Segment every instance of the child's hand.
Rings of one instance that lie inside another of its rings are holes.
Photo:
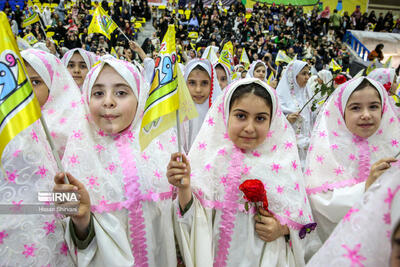
[[[391,167],[391,164],[389,163],[395,162],[398,160],[390,156],[390,158],[383,158],[373,164],[371,167],[370,173],[368,178],[365,184],[365,191],[378,179],[381,174]]]
[[[76,214],[62,213],[70,216],[74,224],[77,236],[81,240],[85,240],[88,234],[87,229],[89,225],[90,221],[90,207],[91,207],[89,194],[86,189],[84,185],[70,174],[66,173],[68,179],[71,184],[64,184],[64,173],[59,173],[54,177],[55,185],[52,191],[57,192],[74,192],[78,193],[78,203],[74,202],[70,203],[57,203],[58,206],[63,207],[68,207],[79,205],[78,213]]]
[[[191,173],[190,165],[186,157],[183,153],[175,153],[171,155],[171,157],[170,161],[167,167],[167,176],[169,183],[177,187],[182,189],[190,187],[190,171]],[[182,161],[180,161],[180,158],[182,158]]]
[[[292,124],[295,122],[296,122],[296,121],[299,117],[300,116],[298,112],[294,113],[292,113],[287,115],[287,117],[286,117],[288,121]]]
[[[287,226],[282,226],[278,220],[271,214],[269,212],[262,208],[259,209],[260,216],[257,215],[254,217],[256,222],[255,227],[255,229],[260,239],[266,242],[271,242],[275,240],[281,236],[289,234],[289,230]]]

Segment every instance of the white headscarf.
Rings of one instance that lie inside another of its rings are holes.
[[[265,72],[266,74],[264,75],[267,75],[267,72],[268,68],[265,63],[261,60],[255,60],[257,61],[253,61],[246,75],[246,78],[252,78],[254,77],[254,73],[256,65],[259,63],[261,63],[265,68],[266,72]],[[267,77],[265,77],[264,82],[266,82],[267,81]]]
[[[388,95],[381,84],[369,78],[361,77],[349,81],[340,86],[330,97],[323,107],[317,118],[310,144],[305,171],[305,178],[308,194],[313,194],[325,192],[330,189],[347,187],[365,181],[368,177],[371,165],[375,162],[384,157],[392,157],[398,152],[400,145],[400,123],[397,118],[395,112],[388,103]],[[378,129],[373,135],[368,138],[363,138],[356,136],[347,129],[344,119],[344,112],[348,99],[365,78],[376,88],[379,93],[381,100],[383,113],[380,125]]]
[[[46,52],[34,49],[28,49],[21,52],[23,59],[29,63],[32,67],[41,77],[49,89],[49,95],[48,99],[42,108],[42,113],[45,118],[60,157],[62,157],[68,136],[73,128],[74,128],[77,120],[84,116],[80,91],[78,88],[71,75],[58,58],[51,54]]]
[[[63,159],[63,163],[67,170],[84,184],[89,193],[93,212],[98,221],[102,223],[103,218],[108,218],[106,214],[111,213],[119,219],[119,225],[126,225],[126,233],[121,233],[128,241],[132,251],[124,251],[125,244],[121,244],[120,250],[126,253],[122,257],[130,262],[142,266],[155,264],[155,256],[160,254],[148,254],[148,251],[154,251],[157,244],[152,238],[159,238],[161,254],[164,255],[167,248],[166,241],[171,242],[174,246],[172,223],[170,211],[172,194],[171,187],[165,178],[166,166],[169,161],[171,153],[177,151],[176,137],[174,131],[167,131],[151,142],[144,152],[140,152],[139,137],[140,120],[142,116],[148,90],[144,78],[133,64],[113,58],[102,58],[88,73],[83,86],[83,94],[85,101],[85,107],[86,119],[79,119],[69,138]],[[121,133],[108,135],[94,123],[90,116],[89,106],[90,96],[92,88],[101,71],[105,65],[111,66],[128,84],[139,101],[135,116],[130,126]],[[161,221],[167,230],[159,234],[156,221]],[[99,245],[100,250],[108,248]],[[176,260],[175,254],[170,256]]]
[[[194,68],[199,65],[204,68],[207,72],[210,78],[211,82],[210,96],[204,103],[200,104],[195,104],[196,108],[198,112],[199,116],[191,120],[187,123],[183,124],[185,134],[187,139],[185,146],[185,150],[188,152],[194,140],[202,125],[209,108],[214,103],[217,98],[221,93],[221,89],[220,88],[215,70],[208,59],[195,59],[190,61],[189,61],[184,70],[184,77],[186,82],[189,75]],[[189,127],[186,125],[189,124]]]
[[[253,241],[254,227],[246,224],[254,224],[253,215],[245,212],[243,195],[239,189],[239,185],[247,179],[258,179],[264,183],[267,193],[269,208],[282,225],[287,225],[290,229],[296,264],[304,263],[304,245],[299,238],[299,231],[303,226],[312,222],[312,216],[305,192],[294,132],[288,124],[279,107],[278,100],[273,89],[263,82],[255,78],[246,78],[229,85],[211,108],[199,133],[189,153],[189,157],[191,165],[191,182],[193,190],[200,201],[205,207],[217,209],[216,217],[223,216],[220,225],[213,225],[214,232],[218,229],[226,229],[219,232],[219,237],[215,237],[214,240],[219,240],[215,245],[214,254],[216,258],[225,257],[216,252],[229,249],[227,253],[237,254],[238,244],[242,248],[250,244],[262,252],[264,244]],[[268,92],[272,100],[270,129],[267,137],[264,142],[252,151],[245,152],[236,147],[227,134],[227,127],[231,97],[235,90],[240,86],[254,83],[260,85]],[[233,232],[244,227],[250,232],[247,240],[231,239]],[[261,258],[255,258],[252,265],[258,265]]]
[[[395,82],[396,73],[394,68],[377,68],[369,73],[368,76],[370,78],[376,81],[381,83],[383,85],[390,82],[391,84],[394,82]]]
[[[0,260],[2,266],[74,266],[68,248],[64,240],[64,225],[51,211],[47,212],[38,208],[50,209],[55,207],[45,202],[39,202],[39,192],[52,192],[54,184],[53,180],[57,170],[56,164],[39,120],[15,136],[5,148],[1,160],[4,171],[0,171],[0,208],[1,212],[0,221]]]
[[[390,236],[394,229],[393,225],[399,222],[400,186],[399,178],[400,174],[400,165],[396,162],[391,168],[381,175],[356,204],[351,208],[332,233],[329,238],[315,255],[311,259],[307,265],[311,267],[328,266],[388,266],[391,250],[390,243]]]
[[[318,83],[317,78],[320,78],[326,86],[331,86],[333,82],[333,77],[332,73],[328,70],[320,70],[317,75],[313,75],[312,78],[311,76],[307,83],[307,89],[309,90],[309,94],[308,95],[312,97],[315,93],[316,91],[321,85]],[[317,100],[321,98],[320,94],[319,94],[314,98],[317,99]]]
[[[217,63],[213,65],[213,66],[215,70],[218,65],[223,67],[224,70],[226,74],[228,83],[227,85],[228,85],[232,82],[232,78],[231,73],[227,66],[219,62]]]

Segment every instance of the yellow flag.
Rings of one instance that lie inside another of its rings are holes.
[[[117,53],[115,49],[113,48],[115,47],[112,47],[110,53],[111,55],[118,59],[119,58]]]
[[[268,78],[267,83],[269,86],[274,77],[274,72],[273,74],[272,70]]]
[[[332,57],[332,59],[329,65],[329,69],[330,67],[334,72],[342,70],[342,68]]]
[[[243,62],[245,66],[245,70],[246,69],[249,67],[250,63],[250,61],[247,54],[245,50],[245,48],[243,48],[242,53],[240,58],[240,62]]]
[[[225,43],[220,55],[219,62],[223,64],[228,67],[229,70],[232,71],[234,70],[233,53],[233,45],[230,40],[229,42]]]
[[[191,97],[180,69],[177,62],[175,39],[175,30],[174,25],[169,25],[168,30],[161,44],[160,52],[158,57],[155,61],[155,70],[151,86],[148,97],[146,101],[145,108],[140,129],[139,139],[142,152],[152,140],[165,131],[176,125],[176,111],[179,110],[180,123],[198,116],[197,111]]]
[[[384,63],[382,67],[385,68],[391,68],[392,62],[392,56],[390,56],[385,63]]]
[[[99,5],[93,14],[93,17],[88,29],[88,34],[95,33],[99,33],[105,36],[109,39],[111,39],[111,33],[117,28],[118,28],[117,24],[111,19],[100,5]]]
[[[38,41],[35,36],[31,33],[30,33],[26,35],[22,38],[26,41],[31,45],[32,45],[38,42]]]
[[[32,7],[29,7],[25,12],[25,17],[22,23],[22,27],[25,28],[25,27],[34,23],[39,22],[39,17],[38,13],[35,12]]]
[[[15,136],[34,122],[41,116],[40,107],[34,93],[31,85],[26,75],[26,71],[15,39],[13,35],[6,14],[0,11],[0,36],[3,36],[0,40],[0,71],[1,75],[0,100],[0,158],[6,146]]]
[[[275,64],[278,65],[279,65],[279,62],[285,62],[289,64],[292,60],[289,56],[286,55],[285,51],[281,50],[279,50],[275,60]]]
[[[367,75],[372,71],[377,68],[377,65],[378,61],[376,57],[374,60],[374,61],[371,62],[366,71],[366,75]]]

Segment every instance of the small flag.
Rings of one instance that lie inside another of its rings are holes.
[[[26,72],[17,44],[12,32],[6,14],[0,11],[0,36],[3,36],[0,40],[0,63],[1,81],[2,85],[0,88],[0,158],[7,144],[19,133],[41,117],[40,107],[34,93],[30,82],[25,74]]]
[[[376,57],[374,60],[374,61],[371,62],[366,71],[366,75],[367,75],[372,71],[377,68],[377,65],[378,61]]]
[[[342,68],[332,57],[330,64],[329,63],[329,68],[331,68],[334,72],[342,70]]]
[[[240,58],[240,62],[243,62],[245,66],[245,69],[249,69],[248,68],[250,64],[250,61],[247,54],[245,50],[245,48],[243,48],[242,53]]]
[[[385,63],[384,63],[382,67],[385,68],[391,68],[392,62],[392,56],[390,56]]]
[[[38,13],[35,12],[32,7],[29,7],[25,12],[25,17],[22,23],[22,27],[25,28],[25,27],[34,23],[39,22],[39,17]]]
[[[22,38],[26,41],[31,45],[32,45],[38,42],[38,41],[35,36],[31,33],[30,33],[26,35]]]
[[[191,97],[180,69],[177,62],[175,39],[175,30],[174,25],[169,25],[168,29],[161,44],[160,52],[155,62],[155,70],[148,98],[147,97],[139,135],[139,140],[142,152],[152,140],[176,124],[176,111],[179,110],[180,123],[186,120],[192,119],[198,115],[195,106]]]
[[[267,83],[269,86],[271,82],[274,78],[274,74],[271,70],[271,72],[268,78]]]
[[[117,28],[118,28],[117,24],[111,19],[100,5],[99,5],[93,14],[93,17],[88,29],[88,34],[95,33],[99,33],[105,36],[109,39],[111,39],[111,33]]]
[[[233,72],[234,68],[233,55],[233,45],[231,41],[230,41],[226,43],[225,44],[220,55],[219,62],[227,66],[230,71]]]
[[[275,60],[275,64],[278,65],[279,65],[279,62],[284,62],[289,64],[292,60],[289,56],[286,55],[285,51],[281,50],[279,50]]]
[[[113,48],[115,47],[112,47],[110,53],[111,55],[118,59],[119,58],[117,53],[115,49]]]
[[[213,46],[209,47],[208,46],[208,50],[207,48],[206,50],[203,54],[201,58],[205,58],[209,60],[213,65],[219,61],[217,60],[219,60],[217,55],[215,51]],[[207,52],[207,55],[204,54]]]

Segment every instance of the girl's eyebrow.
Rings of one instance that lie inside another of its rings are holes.
[[[246,110],[238,109],[239,108],[235,109],[234,108],[233,112],[242,112],[247,114],[250,112],[244,111]],[[261,112],[256,114],[257,115],[265,115],[269,116],[269,113],[267,112]]]

